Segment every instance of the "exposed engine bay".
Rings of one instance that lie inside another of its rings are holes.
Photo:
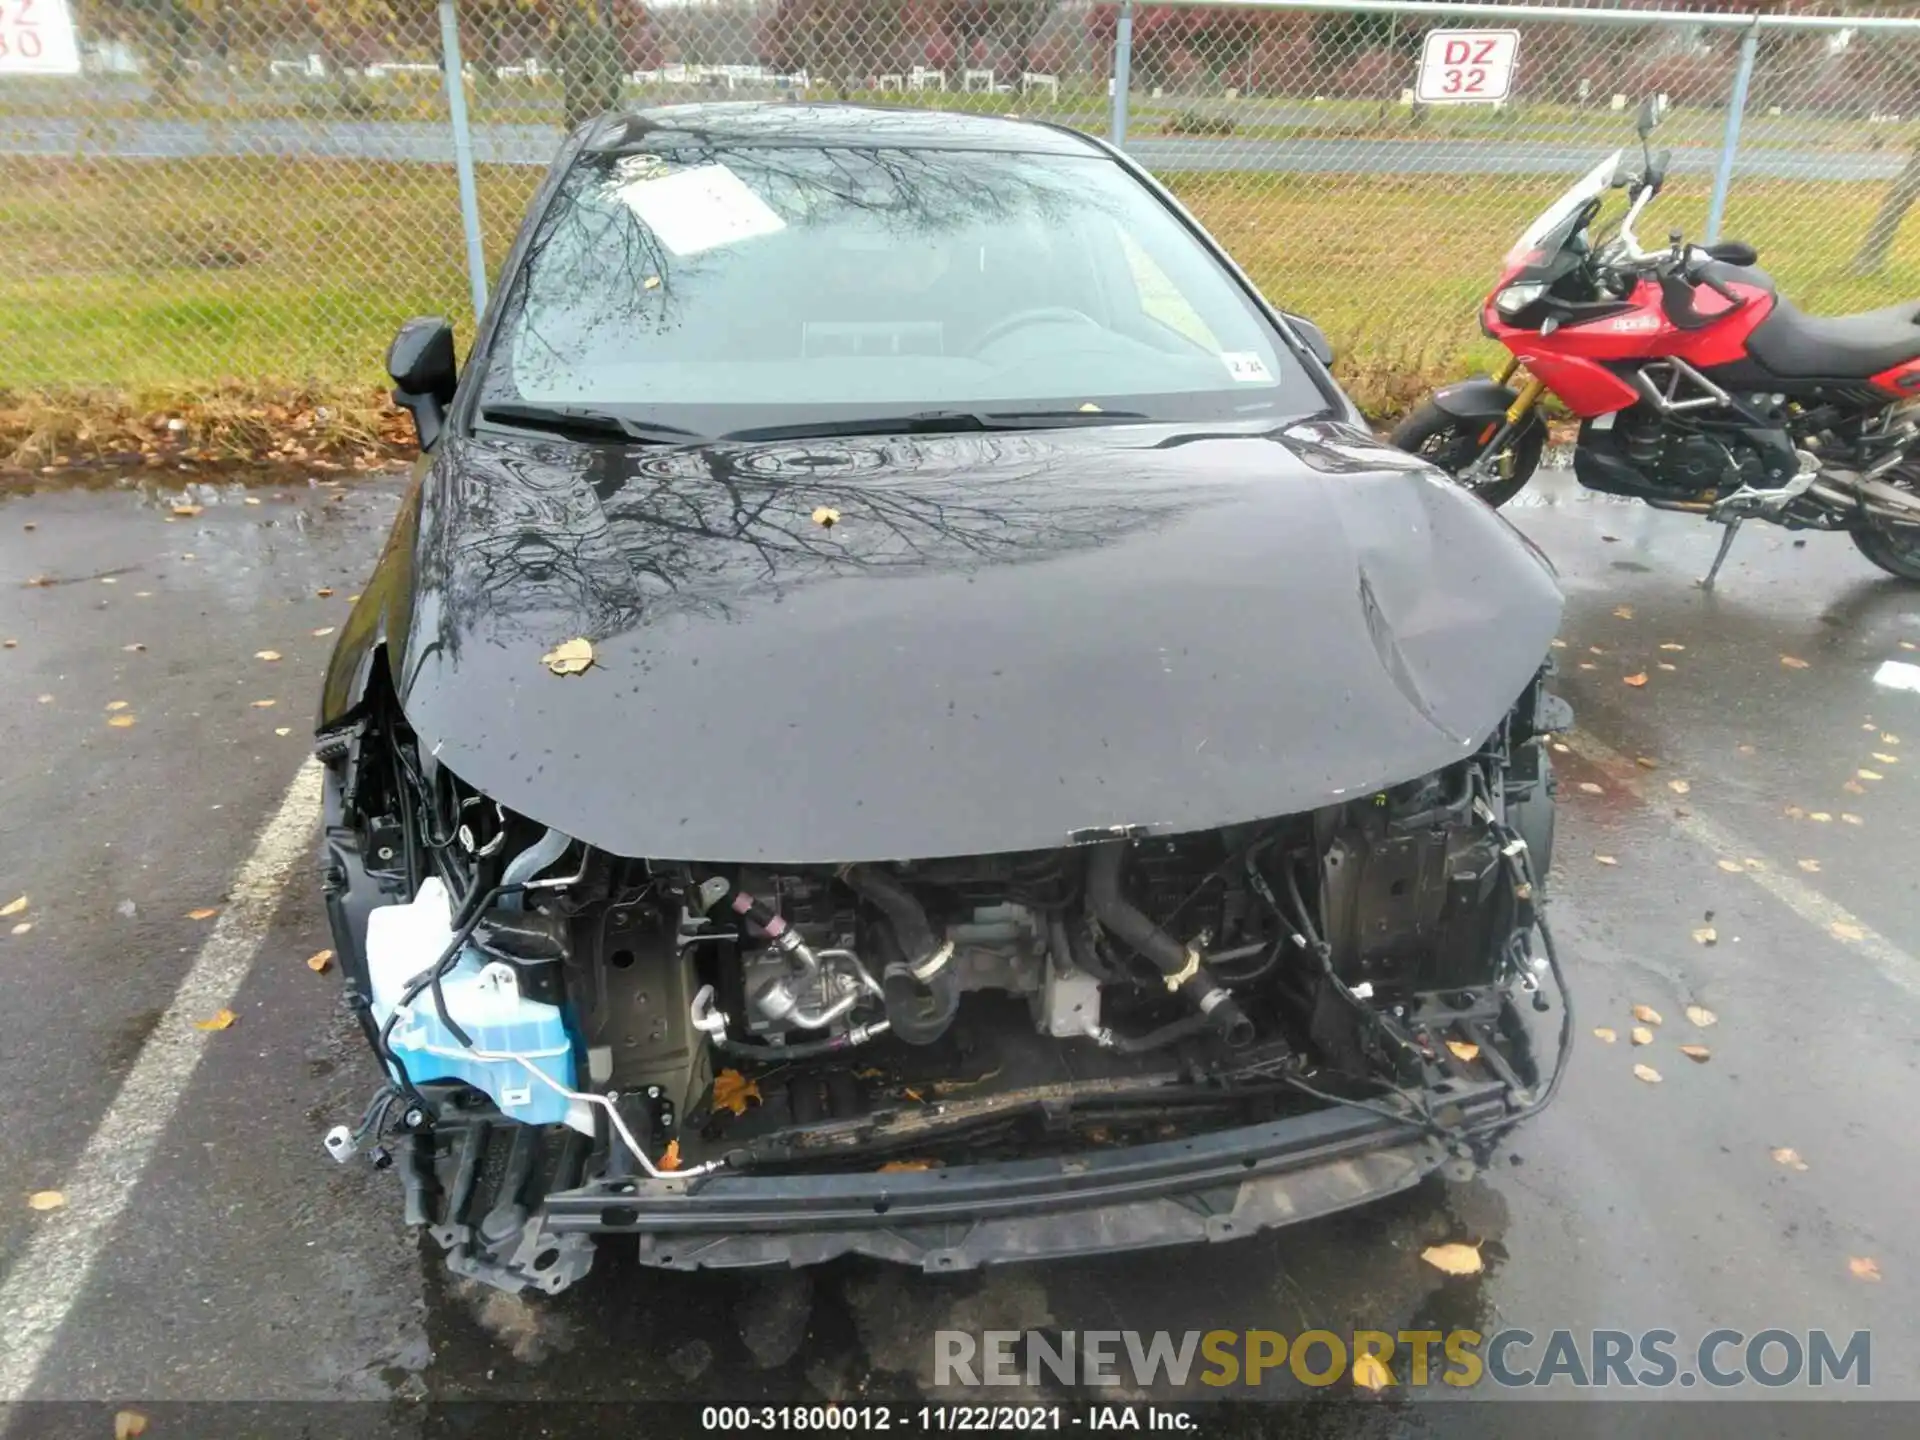
[[[1362,1110],[1457,1157],[1482,1158],[1496,1137],[1547,1101],[1564,1061],[1571,1020],[1540,904],[1552,847],[1553,787],[1544,737],[1571,720],[1539,677],[1478,750],[1443,769],[1308,812],[1172,836],[1121,829],[1042,851],[827,865],[748,864],[607,854],[504,808],[422,753],[392,698],[378,696],[319,746],[328,768],[327,897],[350,1000],[389,1076],[356,1124],[337,1126],[326,1142],[338,1160],[363,1152],[401,1175],[410,1223],[427,1225],[455,1271],[507,1289],[561,1290],[588,1271],[596,1232],[639,1233],[644,1260],[676,1265],[753,1263],[757,1255],[660,1246],[638,1203],[689,1205],[723,1176],[866,1176],[884,1213],[889,1183],[956,1168],[1186,1140],[1336,1107]],[[1559,992],[1561,1057],[1542,1078],[1528,1018]]]

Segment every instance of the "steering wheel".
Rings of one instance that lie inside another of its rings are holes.
[[[1058,323],[1083,324],[1098,327],[1098,322],[1080,310],[1067,306],[1039,306],[1014,312],[989,325],[976,340],[973,348],[977,352],[1019,329],[1041,324]]]

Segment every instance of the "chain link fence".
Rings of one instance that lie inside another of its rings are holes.
[[[461,0],[455,11],[481,253],[497,266],[565,128],[605,109],[696,101],[802,99],[953,108],[1049,120],[1117,139],[1188,203],[1276,302],[1322,323],[1362,404],[1387,412],[1482,355],[1475,310],[1513,236],[1575,175],[1633,139],[1633,113],[1643,95],[1667,95],[1673,177],[1645,229],[1705,234],[1717,200],[1724,234],[1758,244],[1764,264],[1805,309],[1854,310],[1920,294],[1920,222],[1899,223],[1920,192],[1920,21],[1737,17],[1723,13],[1480,6],[1471,18],[1439,6],[1352,0],[1358,8],[989,0]],[[470,333],[472,308],[441,11],[425,0],[74,0],[82,73],[0,76],[0,389],[296,383],[320,387],[378,384],[385,341],[408,314],[444,312]],[[1416,104],[1414,78],[1426,31],[1448,25],[1509,25],[1521,34],[1513,94],[1497,106]],[[1733,127],[1733,165],[1715,186]]]

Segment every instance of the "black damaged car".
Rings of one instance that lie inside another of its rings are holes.
[[[1551,1096],[1571,1026],[1541,903],[1554,826],[1547,734],[1571,718],[1544,686],[1561,600],[1548,564],[1504,520],[1424,463],[1376,443],[1330,376],[1325,341],[1309,322],[1274,310],[1169,193],[1113,149],[1063,128],[1004,120],[813,105],[720,105],[607,117],[571,136],[534,202],[463,370],[444,321],[409,322],[388,361],[425,448],[392,536],[330,662],[317,732],[326,774],[325,891],[345,984],[385,1080],[328,1148],[393,1164],[411,1222],[429,1227],[455,1271],[504,1288],[558,1291],[588,1272],[597,1236],[635,1236],[643,1263],[678,1268],[803,1264],[857,1252],[932,1269],[1241,1236],[1399,1191],[1446,1163],[1470,1163]]]

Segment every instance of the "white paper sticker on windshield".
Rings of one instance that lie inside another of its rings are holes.
[[[1221,358],[1234,382],[1247,383],[1271,383],[1272,376],[1260,356],[1253,352],[1223,352]]]
[[[636,179],[618,188],[614,193],[675,255],[688,256],[785,229],[785,221],[724,164],[711,164],[687,169],[664,177]]]

